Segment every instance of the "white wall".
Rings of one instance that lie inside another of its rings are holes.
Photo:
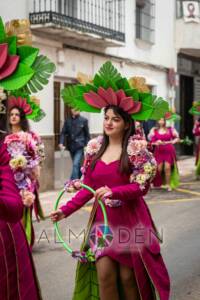
[[[174,43],[175,37],[175,0],[169,0],[165,1],[161,0],[155,0],[155,43],[151,44],[146,42],[136,41],[135,37],[135,0],[126,0],[126,43],[125,47],[113,48],[107,49],[106,53],[112,54],[126,58],[166,67],[170,68],[172,67],[176,68],[176,55]]]
[[[6,22],[13,19],[28,18],[29,7],[28,6],[28,1],[26,0],[0,0],[0,14],[3,19],[4,22]]]
[[[178,19],[176,22],[176,46],[177,52],[179,52],[181,48],[186,49],[200,49],[200,23],[185,23],[183,19]]]

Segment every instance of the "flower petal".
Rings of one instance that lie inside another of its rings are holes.
[[[12,73],[16,70],[19,60],[19,56],[15,55],[8,55],[7,59],[5,63],[1,69],[0,70],[0,80],[1,80],[11,75],[12,75]]]
[[[6,61],[8,53],[8,44],[4,43],[5,44],[0,44],[0,67],[1,69]]]
[[[87,93],[86,92],[83,96],[87,103],[92,106],[98,108],[102,108],[107,106],[108,104],[102,97],[95,93],[96,92],[90,91],[92,92]]]

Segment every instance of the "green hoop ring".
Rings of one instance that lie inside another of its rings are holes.
[[[68,253],[72,255],[73,251],[67,244],[64,240],[63,241],[62,235],[59,228],[58,222],[55,222],[54,224],[54,228],[58,238],[61,243]],[[103,214],[104,222],[104,228],[103,238],[105,239],[106,234],[108,226],[108,221],[105,206],[101,200],[99,198],[98,202],[101,208]],[[60,200],[65,192],[65,189],[63,189],[59,194],[55,204],[54,206],[54,210],[57,210]],[[90,187],[82,183],[81,182],[81,187],[85,188],[93,194],[95,194],[95,190],[94,190]]]

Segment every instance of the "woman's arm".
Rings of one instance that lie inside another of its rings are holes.
[[[60,208],[60,209],[66,217],[67,217],[79,209],[86,203],[93,198],[93,194],[87,190],[82,188],[73,198]],[[93,184],[91,180],[90,175],[92,171],[89,166],[84,177],[83,183],[90,186],[91,188]]]

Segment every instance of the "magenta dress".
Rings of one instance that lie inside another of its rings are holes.
[[[197,165],[199,159],[200,147],[200,122],[198,121],[196,121],[193,128],[193,134],[196,135],[194,136],[198,138],[198,143],[196,149],[196,156],[195,165]]]
[[[12,170],[10,169],[9,164],[10,157],[7,151],[6,146],[1,140],[0,143],[0,300],[39,300],[41,297],[37,281],[36,275],[32,258],[22,225],[20,221],[22,219],[23,211],[23,206],[19,191],[15,183]]]
[[[154,151],[154,156],[158,165],[166,162],[170,164],[173,167],[176,161],[177,161],[175,148],[173,144],[168,144],[166,145],[161,145],[155,146]],[[177,131],[173,128],[168,126],[167,131],[167,132],[163,134],[159,133],[158,129],[157,128],[153,128],[150,133],[148,137],[150,141],[150,142],[154,143],[158,141],[159,140],[167,142],[179,137]],[[163,184],[161,174],[160,175],[158,171],[153,182],[155,186],[160,186]]]
[[[97,255],[97,259],[104,256],[108,256],[119,263],[134,269],[135,275],[142,300],[151,300],[155,299],[155,289],[161,300],[169,300],[170,283],[168,274],[160,252],[160,247],[157,238],[151,233],[156,231],[155,227],[148,208],[143,198],[143,194],[148,190],[142,192],[137,183],[129,183],[129,175],[123,175],[118,171],[119,167],[119,160],[107,164],[101,160],[98,160],[93,171],[89,166],[84,178],[84,183],[90,186],[95,190],[106,185],[112,190],[112,199],[119,200],[120,205],[116,207],[112,207],[106,206],[109,226],[113,234],[113,241],[109,246],[104,248]],[[81,207],[92,198],[92,194],[83,188],[65,205],[61,208],[66,217],[70,215]],[[96,212],[93,222],[93,227],[99,224],[103,224],[103,215],[100,206],[98,206]]]

